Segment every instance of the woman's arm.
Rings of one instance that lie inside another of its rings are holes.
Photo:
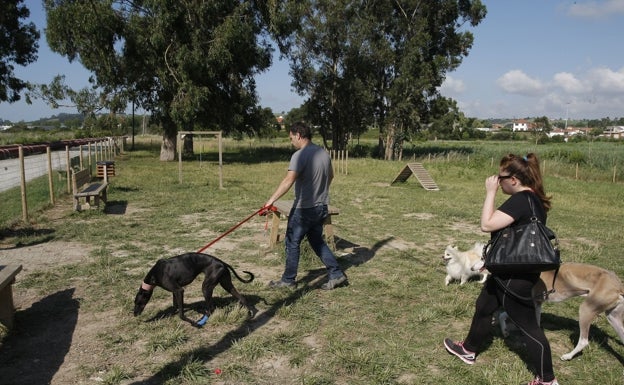
[[[482,209],[481,220],[481,230],[484,232],[491,232],[499,230],[509,225],[514,222],[514,218],[503,212],[495,209],[495,199],[499,184],[497,175],[492,175],[486,179],[485,185],[486,189],[486,195]]]

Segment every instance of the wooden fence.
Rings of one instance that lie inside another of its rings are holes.
[[[48,180],[49,200],[52,205],[55,201],[55,195],[54,176],[56,172],[65,178],[65,188],[67,193],[71,193],[70,171],[75,168],[80,169],[89,168],[93,173],[93,168],[99,160],[113,160],[118,152],[123,152],[124,141],[122,137],[110,137],[106,138],[95,138],[32,146],[17,145],[13,146],[3,146],[0,150],[0,154],[6,159],[0,159],[0,192],[20,186],[22,220],[28,221],[28,195],[27,182],[47,174]]]

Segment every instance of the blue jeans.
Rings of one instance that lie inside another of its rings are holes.
[[[329,279],[341,278],[344,274],[339,266],[335,256],[329,248],[323,237],[323,221],[329,215],[327,205],[318,205],[311,208],[292,208],[289,215],[285,238],[285,246],[286,256],[285,269],[282,277],[282,281],[294,284],[297,274],[300,255],[300,245],[304,237],[307,236],[309,244],[315,253],[321,260],[327,268]]]

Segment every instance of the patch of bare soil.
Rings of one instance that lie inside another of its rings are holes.
[[[41,295],[39,290],[24,288],[14,289],[14,306],[20,311],[13,330],[6,337],[0,347],[0,384],[62,384],[75,383],[75,374],[65,378],[65,371],[73,372],[80,364],[81,358],[72,353],[81,349],[80,343],[74,345],[72,341],[96,341],[95,334],[97,326],[84,318],[90,315],[79,312],[80,289],[76,287],[58,291],[46,296]],[[69,242],[47,242],[39,244],[21,247],[16,246],[10,247],[0,246],[0,265],[13,264],[22,265],[22,270],[16,278],[17,281],[26,279],[30,274],[42,273],[54,266],[79,262],[87,257],[90,251],[90,246]],[[92,333],[91,339],[83,339],[82,335]],[[93,350],[94,346],[86,346],[86,350]],[[41,319],[41,315],[47,315],[46,319]]]

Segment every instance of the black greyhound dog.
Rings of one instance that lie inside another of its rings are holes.
[[[186,321],[197,327],[201,327],[213,309],[211,302],[214,288],[219,284],[228,292],[239,300],[242,305],[248,309],[250,317],[254,316],[257,311],[253,306],[248,305],[246,299],[233,287],[230,270],[237,279],[244,283],[251,283],[255,276],[250,272],[244,271],[250,278],[243,280],[230,265],[211,255],[199,253],[186,253],[181,255],[159,260],[149,271],[143,281],[135,298],[134,316],[140,315],[149,301],[155,287],[159,286],[173,294],[173,305],[182,320]],[[184,287],[192,282],[202,271],[205,276],[202,286],[202,290],[206,304],[205,315],[200,322],[193,321],[184,315]]]

